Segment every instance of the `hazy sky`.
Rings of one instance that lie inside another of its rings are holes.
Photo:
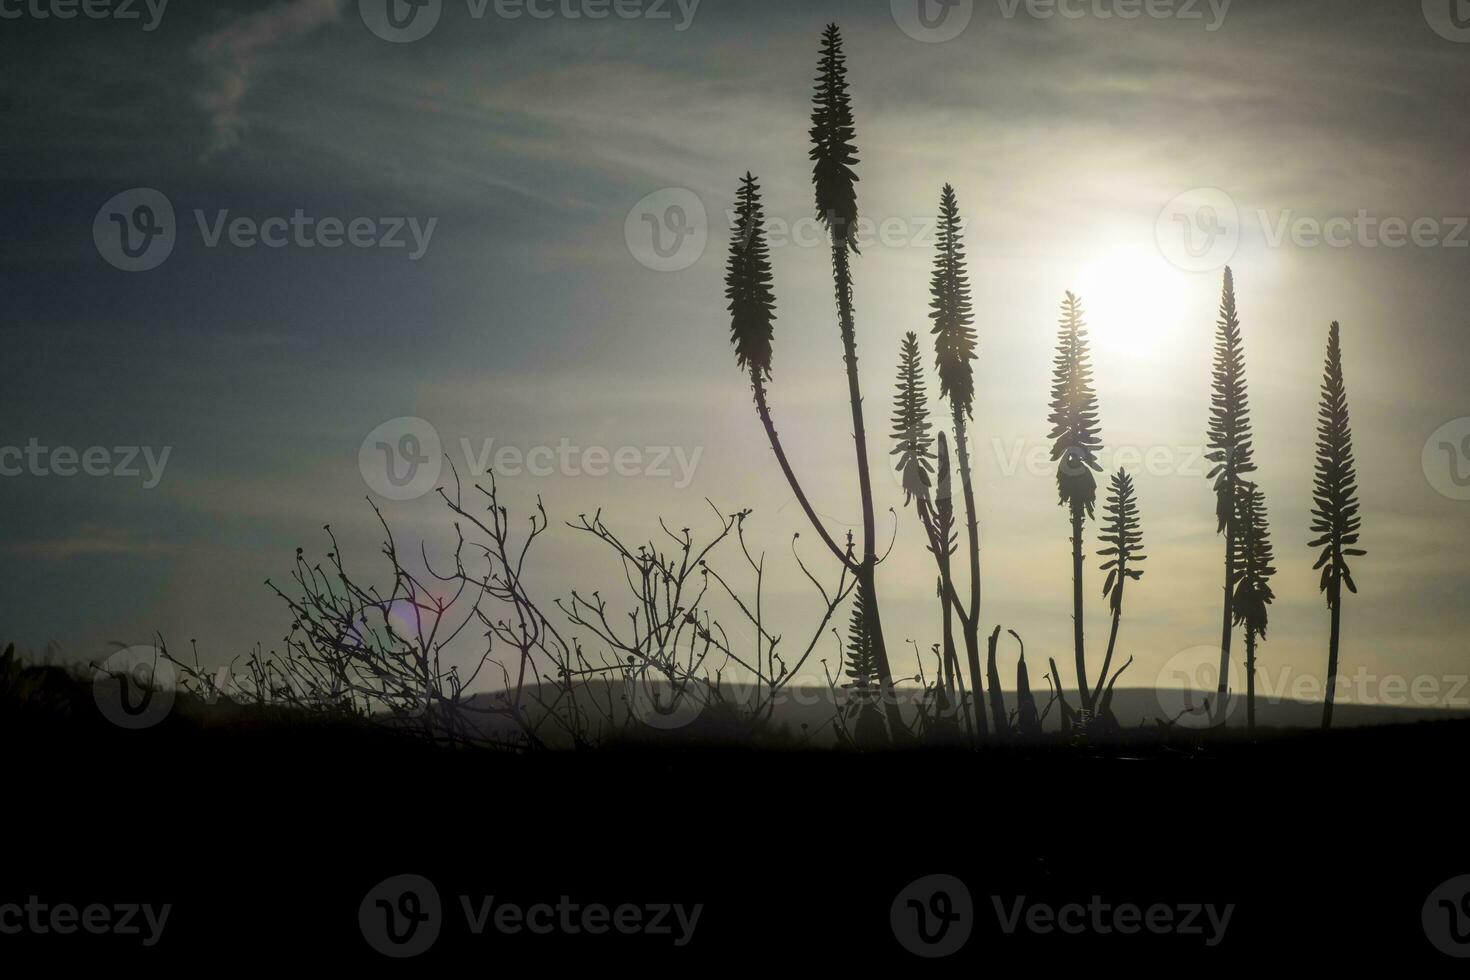
[[[540,493],[556,523],[595,508],[631,538],[657,533],[654,517],[708,531],[710,509],[753,508],[753,542],[769,551],[771,606],[792,646],[813,626],[811,592],[789,554],[793,531],[815,567],[830,569],[772,461],[731,353],[721,291],[730,205],[739,175],[753,170],[766,188],[778,304],[772,408],[808,491],[835,530],[858,521],[848,410],[826,250],[810,227],[809,88],[822,24],[838,19],[847,39],[860,160],[859,208],[878,228],[854,266],[859,347],[879,511],[898,510],[898,543],[879,573],[890,650],[938,640],[932,565],[888,463],[892,375],[903,332],[925,331],[933,217],[942,183],[954,183],[965,218],[979,342],[974,452],[982,525],[986,632],[997,621],[1024,634],[1032,655],[1070,657],[1070,552],[1050,468],[1031,461],[1044,442],[1056,310],[1066,288],[1081,292],[1091,321],[1106,460],[1136,472],[1150,562],[1129,596],[1120,649],[1137,660],[1123,683],[1151,684],[1172,656],[1218,639],[1221,547],[1202,461],[1212,337],[1225,258],[1236,272],[1260,465],[1280,568],[1263,668],[1271,679],[1325,674],[1327,615],[1306,545],[1316,399],[1328,322],[1341,320],[1368,554],[1344,610],[1343,671],[1451,680],[1467,672],[1470,513],[1431,434],[1470,435],[1466,326],[1470,326],[1470,44],[1442,4],[1259,0],[1188,4],[962,2],[931,31],[901,2],[540,2],[533,10],[447,0],[426,37],[390,44],[371,1],[174,2],[137,20],[39,17],[48,0],[0,0],[0,181],[4,343],[0,447],[107,447],[93,468],[121,467],[120,446],[169,452],[156,487],[140,452],[135,476],[62,476],[27,463],[0,480],[0,634],[34,649],[56,639],[71,659],[95,658],[106,641],[145,642],[155,630],[217,662],[281,637],[289,618],[262,582],[287,575],[297,545],[319,554],[330,521],[355,569],[373,574],[378,540],[358,451],[377,425],[404,416],[426,419],[464,471],[462,446],[563,449],[551,475],[501,473],[506,503],[524,509]],[[121,271],[101,254],[118,193],[154,189],[175,212],[172,252],[149,271]],[[532,583],[543,598],[618,582],[609,557],[555,525]],[[379,503],[408,551],[446,548],[453,533],[434,496]],[[404,247],[325,246],[286,229],[297,211],[315,223],[328,218]],[[1088,554],[1088,626],[1095,665],[1108,625],[1095,555]],[[626,446],[624,475],[580,473]],[[242,216],[282,247],[249,242]],[[644,213],[665,224],[659,258]],[[1212,212],[1226,234],[1201,239]]]

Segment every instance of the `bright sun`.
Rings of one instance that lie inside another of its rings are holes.
[[[1082,299],[1091,337],[1099,347],[1123,353],[1145,356],[1157,354],[1176,330],[1185,312],[1187,288],[1185,276],[1153,248],[1140,247],[1114,247],[1099,260],[1083,267],[1078,288]]]

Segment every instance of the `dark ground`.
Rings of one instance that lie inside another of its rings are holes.
[[[1265,968],[1271,976],[1339,970],[1354,977],[1392,968],[1414,978],[1464,970],[1427,940],[1420,912],[1434,887],[1470,869],[1463,804],[1470,722],[1450,721],[1316,733],[1233,734],[1202,743],[1197,733],[1021,748],[854,754],[628,746],[591,753],[520,756],[432,749],[369,730],[290,724],[226,724],[199,729],[179,717],[137,733],[82,719],[24,717],[12,710],[0,727],[7,747],[0,902],[173,904],[161,941],[146,949],[138,936],[0,935],[0,958],[168,965],[166,974],[286,968],[540,970],[589,965],[600,972],[670,968],[777,977],[825,972],[864,976],[885,965],[916,972],[1016,970],[1047,977],[1064,968],[1212,976],[1218,969]],[[692,941],[678,949],[670,936],[469,933],[459,895],[521,903],[704,904]],[[1089,903],[1095,894],[1106,903],[1235,905],[1223,942],[1207,948],[1204,936],[1003,933],[991,899]],[[407,873],[429,878],[443,900],[443,926],[433,947],[410,961],[387,960],[366,943],[357,915],[365,894],[384,878]],[[926,961],[904,950],[890,924],[890,904],[911,881],[933,873],[959,877],[974,898],[973,934],[952,957]]]

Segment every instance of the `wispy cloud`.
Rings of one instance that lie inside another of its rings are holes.
[[[109,528],[94,524],[84,524],[72,534],[32,541],[7,543],[0,552],[12,556],[48,561],[66,561],[74,558],[104,555],[138,555],[163,553],[172,550],[169,544],[135,531]]]
[[[236,146],[246,125],[242,107],[250,86],[252,76],[262,56],[271,46],[307,35],[340,17],[345,0],[287,0],[268,9],[235,21],[223,29],[202,38],[192,47],[192,57],[207,68],[209,75],[207,87],[196,95],[197,102],[211,113],[211,140],[208,153],[213,154]]]

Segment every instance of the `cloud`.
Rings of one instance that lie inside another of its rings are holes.
[[[263,53],[273,45],[307,35],[340,17],[345,0],[287,0],[268,9],[235,21],[221,30],[201,38],[191,49],[192,58],[208,68],[209,78],[206,89],[196,94],[196,101],[211,114],[211,141],[206,156],[237,146],[246,123],[242,108],[255,69]]]
[[[74,534],[33,541],[8,543],[0,549],[2,554],[45,561],[61,562],[80,557],[92,557],[102,555],[124,555],[135,556],[164,553],[172,550],[170,545],[137,531],[108,528],[95,524],[83,524]]]

